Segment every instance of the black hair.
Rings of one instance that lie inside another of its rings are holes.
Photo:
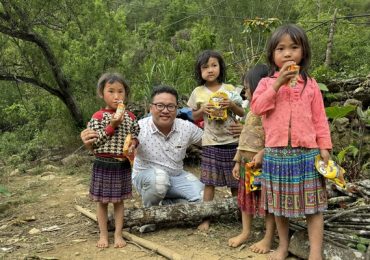
[[[246,82],[247,82],[252,95],[257,87],[260,80],[263,78],[268,76],[269,69],[267,65],[263,64],[259,64],[257,65],[246,72],[243,77],[243,85],[245,81]]]
[[[178,94],[177,90],[172,87],[164,85],[158,85],[160,86],[155,86],[152,91],[151,96],[151,100],[152,102],[155,96],[163,93],[167,93],[172,95],[175,96],[176,100],[176,105],[178,102]]]
[[[308,77],[309,77],[308,70],[310,64],[311,58],[311,49],[309,43],[308,38],[304,30],[300,27],[296,25],[292,24],[288,24],[279,27],[276,29],[270,38],[267,45],[267,61],[270,68],[270,72],[269,75],[272,76],[275,72],[279,70],[274,61],[274,52],[282,37],[287,34],[289,35],[294,43],[300,45],[302,48],[302,57],[301,61],[298,65],[300,66],[300,73],[306,85]]]
[[[122,84],[124,86],[125,90],[126,100],[125,99],[126,103],[130,92],[130,88],[127,82],[124,78],[120,73],[112,72],[114,73],[108,72],[106,73],[104,73],[99,79],[97,85],[97,94],[101,96],[103,96],[103,94],[104,88],[107,83],[112,84],[116,82],[118,82]]]
[[[201,71],[201,67],[208,62],[211,57],[215,58],[218,60],[220,67],[220,73],[217,79],[219,83],[225,82],[226,76],[226,65],[220,53],[217,52],[212,50],[204,50],[198,57],[195,66],[195,78],[197,82],[198,85],[203,85],[207,82],[202,78]]]

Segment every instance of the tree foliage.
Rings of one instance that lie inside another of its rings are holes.
[[[215,49],[222,53],[228,66],[227,81],[234,84],[240,84],[240,77],[249,68],[257,63],[265,63],[265,45],[271,31],[281,24],[296,23],[306,30],[311,43],[313,56],[312,74],[323,82],[333,77],[366,76],[370,71],[369,16],[358,16],[368,12],[370,6],[369,1],[351,0],[322,0],[314,1],[298,0],[256,1],[220,0],[216,1],[166,0],[95,0],[91,1],[75,0],[26,1],[16,0],[0,0],[0,90],[0,131],[1,151],[30,151],[36,147],[76,143],[79,129],[74,128],[76,124],[81,126],[101,104],[97,100],[95,90],[96,81],[103,72],[113,70],[123,73],[132,87],[132,101],[147,101],[153,85],[164,84],[175,86],[183,96],[188,95],[195,86],[194,65],[197,56],[203,49]],[[323,66],[329,29],[335,7],[338,11],[330,68]]]

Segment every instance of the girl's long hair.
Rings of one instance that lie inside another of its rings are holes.
[[[298,64],[300,67],[300,74],[304,81],[305,86],[309,77],[308,70],[311,60],[311,49],[309,43],[308,38],[304,30],[300,27],[296,25],[292,24],[288,24],[278,27],[274,32],[270,38],[267,44],[267,62],[269,66],[270,70],[269,72],[269,76],[272,76],[275,72],[279,70],[274,61],[274,52],[281,39],[285,35],[289,35],[294,43],[300,45],[302,48],[302,61]]]

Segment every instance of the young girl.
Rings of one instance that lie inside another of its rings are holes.
[[[87,127],[94,130],[98,133],[98,137],[93,146],[93,151],[96,157],[94,162],[90,190],[90,198],[97,203],[97,217],[100,233],[100,238],[97,243],[97,247],[104,248],[108,246],[107,211],[108,203],[113,203],[115,223],[114,247],[123,247],[127,243],[123,240],[122,235],[124,208],[123,200],[131,197],[132,186],[131,183],[131,169],[130,162],[123,156],[123,146],[127,134],[131,133],[133,138],[129,149],[129,153],[133,153],[134,149],[138,144],[137,137],[139,133],[139,127],[134,115],[130,111],[125,111],[119,115],[115,113],[119,103],[127,101],[129,91],[129,87],[121,75],[117,73],[105,73],[100,77],[97,87],[97,95],[102,98],[106,104],[105,108],[94,113]]]
[[[263,116],[263,125],[265,132],[265,146],[263,162],[263,177],[262,181],[264,205],[268,212],[274,214],[279,236],[279,245],[277,250],[270,255],[270,259],[284,259],[288,256],[289,234],[288,218],[305,216],[307,221],[310,246],[309,259],[322,259],[323,223],[323,217],[322,212],[327,208],[327,201],[324,178],[315,170],[314,164],[315,156],[320,154],[326,164],[329,159],[329,151],[332,147],[329,128],[324,108],[323,99],[318,85],[314,79],[309,77],[307,72],[310,61],[311,53],[307,36],[301,28],[295,25],[285,25],[277,29],[272,35],[268,43],[267,52],[268,61],[271,71],[271,77],[262,79],[252,98],[251,108],[253,113]],[[289,83],[290,80],[296,77],[295,72],[288,69],[292,65],[300,65],[299,76],[294,87]]]
[[[254,162],[254,168],[259,168],[261,165],[263,155],[264,141],[264,134],[261,117],[255,115],[250,111],[247,115],[243,129],[239,138],[239,143],[236,154],[234,158],[235,164],[233,171],[233,176],[237,179],[239,179],[238,204],[242,213],[242,232],[237,236],[229,239],[228,245],[232,247],[237,247],[248,240],[250,233],[253,216],[257,215],[261,216],[265,216],[265,209],[260,205],[261,197],[261,191],[259,190],[251,191],[246,189],[245,182],[250,180],[246,180],[245,163]],[[256,65],[253,69],[249,70],[243,78],[243,83],[245,87],[245,96],[250,101],[260,80],[268,75],[268,67],[265,65]],[[266,230],[265,237],[260,241],[252,245],[250,248],[253,252],[260,253],[266,253],[270,251],[275,228],[274,217],[272,214],[266,214]]]
[[[210,50],[206,50],[200,54],[197,60],[195,68],[195,76],[199,86],[194,89],[188,101],[188,106],[192,108],[194,121],[204,118],[204,133],[202,139],[202,155],[201,170],[202,168],[201,180],[205,185],[203,201],[211,201],[214,197],[215,186],[226,186],[231,188],[231,192],[235,197],[237,193],[238,182],[232,176],[233,160],[236,150],[238,138],[232,135],[227,129],[235,120],[235,115],[244,116],[244,111],[241,106],[242,100],[239,94],[235,92],[235,88],[229,84],[225,84],[226,70],[225,62],[219,53]],[[215,107],[209,103],[212,94],[217,92],[226,93],[227,97],[219,102],[219,106],[223,109],[227,109],[227,117],[223,120],[212,119],[211,115]],[[198,228],[205,231],[209,229],[209,219],[206,219]]]

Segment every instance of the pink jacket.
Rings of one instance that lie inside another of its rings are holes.
[[[263,125],[265,133],[265,147],[285,147],[288,145],[289,129],[291,137],[290,143],[292,147],[298,147],[328,149],[332,148],[329,126],[326,116],[323,102],[323,98],[318,85],[314,79],[309,78],[305,87],[303,89],[304,83],[300,77],[296,86],[292,88],[287,85],[283,85],[277,92],[271,87],[278,76],[278,72],[272,77],[267,77],[262,79],[253,95],[251,106],[251,111],[257,115],[262,115]]]

